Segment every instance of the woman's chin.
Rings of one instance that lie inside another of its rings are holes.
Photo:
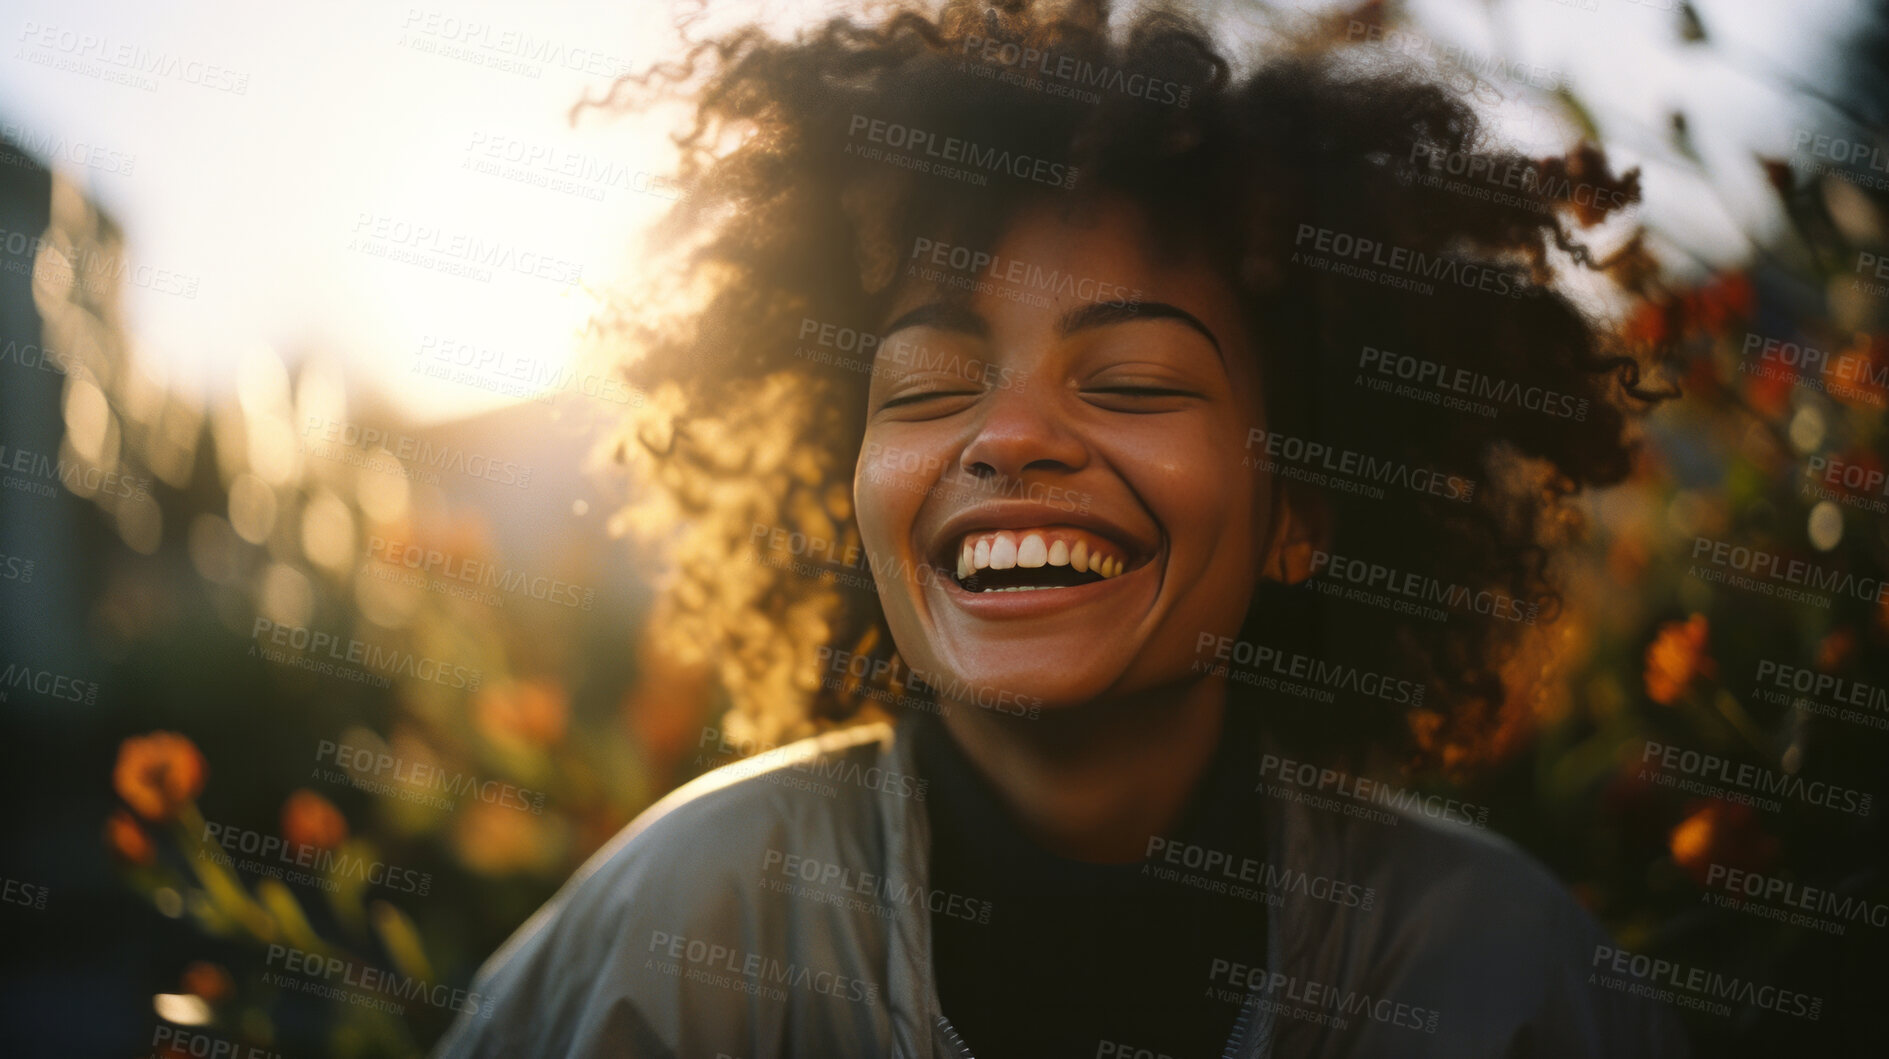
[[[953,667],[951,671],[922,673],[922,678],[934,688],[940,700],[1000,715],[1031,718],[1078,709],[1109,694],[1123,673],[1118,667],[1104,671],[1095,665],[1094,654],[1060,663],[1053,657],[1040,657],[1021,665]]]

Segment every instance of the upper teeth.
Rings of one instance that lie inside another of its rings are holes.
[[[969,534],[962,540],[957,563],[957,577],[964,578],[982,569],[1005,570],[1018,567],[1068,566],[1078,571],[1093,572],[1106,579],[1118,576],[1125,570],[1125,560],[1113,551],[1113,546],[1076,531],[1058,529],[1042,531],[1001,531]]]

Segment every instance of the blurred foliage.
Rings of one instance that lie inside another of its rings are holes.
[[[709,690],[699,671],[637,649],[644,602],[634,595],[635,559],[601,533],[557,535],[536,512],[523,515],[533,546],[507,554],[498,543],[509,505],[556,503],[561,483],[481,495],[482,481],[426,466],[428,452],[466,453],[466,445],[349,402],[345,381],[320,356],[303,357],[293,375],[278,353],[258,348],[239,366],[233,399],[204,398],[149,374],[163,368],[132,357],[113,292],[80,281],[61,261],[120,251],[115,226],[59,179],[53,223],[33,281],[48,348],[66,351],[62,460],[155,483],[148,495],[87,494],[123,546],[97,556],[93,627],[122,693],[118,756],[99,770],[123,806],[101,821],[101,845],[154,916],[192,923],[202,943],[136,972],[151,982],[156,1015],[192,1029],[168,1044],[180,1055],[212,1038],[289,1055],[411,1055],[424,1049],[471,1000],[459,995],[484,957],[595,849],[652,800],[701,768],[682,759],[708,716]],[[518,449],[564,414],[556,404],[528,402],[475,443],[500,454]],[[417,443],[347,443],[361,429]],[[579,433],[557,453],[578,465]]]
[[[327,361],[258,350],[241,364],[233,399],[199,400],[135,365],[111,298],[61,272],[56,258],[119,243],[110,223],[62,183],[35,288],[50,346],[73,352],[63,391],[66,460],[161,482],[151,498],[91,497],[124,545],[102,564],[94,621],[138,699],[125,713],[116,767],[99,764],[124,806],[99,822],[104,845],[155,916],[190,922],[202,944],[148,973],[163,1017],[282,1054],[406,1055],[426,1047],[452,1018],[454,1003],[406,1002],[398,1015],[375,1003],[387,990],[346,984],[339,1000],[307,990],[330,980],[283,973],[285,948],[341,961],[353,978],[465,986],[478,961],[619,827],[668,788],[716,761],[688,757],[717,711],[704,669],[645,649],[640,604],[606,589],[587,610],[505,592],[500,602],[372,554],[372,541],[402,541],[459,568],[546,563],[567,584],[602,587],[625,557],[544,540],[532,554],[502,554],[492,529],[494,500],[456,495],[393,454],[324,458],[306,425],[344,422],[400,434],[402,424],[357,408]],[[1889,606],[1837,592],[1821,607],[1699,577],[1696,540],[1722,540],[1867,578],[1889,573],[1889,522],[1880,473],[1888,465],[1889,289],[1864,263],[1889,251],[1882,182],[1873,170],[1806,157],[1753,160],[1775,194],[1779,234],[1753,234],[1750,260],[1729,268],[1632,247],[1614,266],[1649,302],[1621,325],[1649,349],[1679,343],[1666,372],[1685,394],[1650,418],[1643,457],[1629,483],[1587,502],[1592,542],[1560,570],[1570,588],[1551,656],[1525,660],[1555,687],[1531,740],[1465,790],[1572,887],[1630,950],[1832,997],[1828,1019],[1864,1018],[1882,928],[1852,922],[1841,935],[1809,930],[1711,902],[1703,877],[1713,864],[1737,866],[1885,902],[1880,817],[1791,801],[1771,812],[1660,785],[1647,761],[1649,742],[1874,792],[1889,718],[1879,697],[1844,714],[1760,681],[1760,663],[1796,667],[1875,689],[1889,688]],[[1743,1009],[1729,1017],[1687,1014],[1705,1054],[1788,1047],[1804,1023]],[[1526,102],[1557,111],[1575,131],[1610,142],[1609,117],[1563,85]],[[1674,112],[1664,147],[1681,164],[1699,166],[1694,118]],[[1710,20],[1680,4],[1671,31],[1695,51],[1716,48]],[[1769,340],[1828,352],[1823,372],[1763,355]],[[328,634],[330,643],[275,642],[276,629]],[[1832,462],[1863,469],[1855,484],[1815,473]],[[1838,129],[1883,149],[1880,127]],[[462,671],[460,681],[429,678],[424,661]]]

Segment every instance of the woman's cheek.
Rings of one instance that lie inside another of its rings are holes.
[[[1131,488],[1144,497],[1173,533],[1194,520],[1240,509],[1240,505],[1249,503],[1255,484],[1252,471],[1242,465],[1239,449],[1240,439],[1223,424],[1205,418],[1191,421],[1177,421],[1142,435],[1126,434],[1116,438],[1114,464],[1122,468],[1141,468],[1141,474],[1129,473]],[[1223,525],[1221,517],[1207,524]]]
[[[863,444],[855,479],[855,491],[862,534],[869,550],[879,550],[896,546],[896,541],[908,535],[917,510],[939,476],[943,464],[941,458],[919,447],[885,439],[881,433],[869,432]]]

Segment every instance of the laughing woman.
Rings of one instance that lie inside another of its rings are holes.
[[[718,659],[735,706],[725,727],[742,747],[790,744],[700,777],[639,817],[491,959],[476,990],[492,1002],[449,1035],[443,1054],[806,1057],[1627,1056],[1684,1054],[1664,1013],[1589,976],[1604,935],[1548,872],[1485,829],[1487,810],[1409,792],[1400,767],[1467,767],[1513,740],[1526,704],[1514,671],[1556,609],[1549,559],[1568,535],[1567,496],[1625,475],[1630,413],[1654,399],[1611,336],[1551,288],[1552,264],[1599,271],[1574,234],[1638,198],[1593,149],[1535,162],[1492,146],[1457,91],[1307,39],[1237,69],[1199,25],[1167,13],[1115,20],[1099,1],[1050,11],[1017,0],[833,22],[790,43],[753,29],[695,47],[689,62],[643,86],[694,100],[673,230],[696,312],[641,334],[636,372],[655,398],[626,439],[678,548],[668,630]],[[1500,189],[1435,176],[1529,170]]]

